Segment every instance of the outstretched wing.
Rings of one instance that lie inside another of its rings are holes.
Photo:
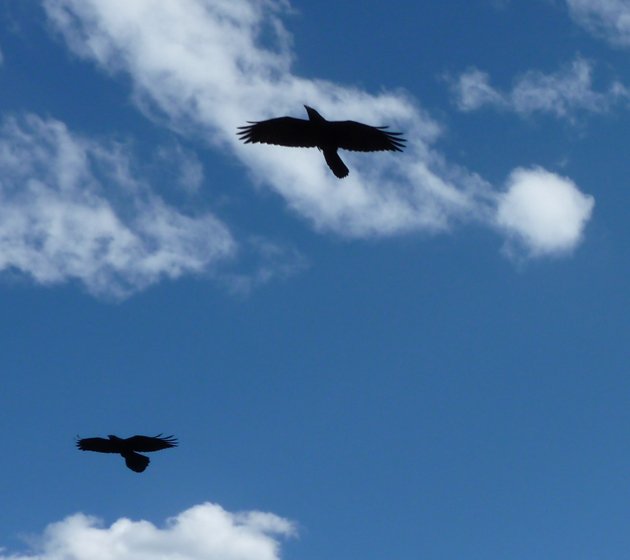
[[[97,437],[93,438],[77,438],[76,445],[80,450],[107,453],[119,453],[120,449],[115,443],[108,439]]]
[[[402,151],[405,146],[406,141],[399,132],[389,132],[385,130],[388,127],[376,127],[353,121],[335,121],[330,123],[332,128],[335,140],[338,147],[347,150],[369,152],[367,151]]]
[[[162,433],[152,437],[140,435],[136,435],[126,439],[126,443],[135,451],[140,452],[149,452],[156,451],[177,446],[178,443],[176,437],[170,436],[162,437]]]
[[[246,143],[262,143],[279,145],[291,147],[316,147],[316,138],[314,137],[312,124],[307,120],[290,117],[280,117],[264,121],[256,122],[252,122],[247,126],[239,127],[238,137]]]

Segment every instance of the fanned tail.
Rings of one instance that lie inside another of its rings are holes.
[[[324,149],[323,152],[326,162],[329,167],[338,178],[344,178],[349,174],[349,170],[338,154],[336,149]]]
[[[150,462],[149,458],[134,452],[122,453],[125,460],[126,466],[133,471],[138,473],[142,472],[146,469]]]

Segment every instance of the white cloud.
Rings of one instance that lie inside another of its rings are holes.
[[[611,44],[622,47],[630,47],[630,1],[626,0],[566,0],[571,15],[576,22],[595,35],[606,38]]]
[[[286,202],[288,207],[311,222],[316,229],[350,237],[384,236],[413,231],[443,231],[456,222],[474,221],[495,227],[497,196],[488,183],[475,174],[449,163],[432,147],[441,129],[405,92],[386,92],[376,95],[326,81],[299,77],[291,71],[292,55],[290,37],[279,19],[289,4],[281,0],[187,0],[157,3],[151,0],[43,0],[50,21],[77,55],[93,61],[108,72],[129,75],[136,104],[148,115],[191,137],[202,137],[239,159],[253,181],[278,193]],[[344,154],[352,173],[341,182],[328,171],[321,155],[314,150],[294,150],[278,147],[243,144],[237,140],[236,129],[248,120],[258,120],[285,114],[301,116],[303,103],[314,106],[330,119],[351,118],[377,125],[387,124],[405,133],[410,142],[404,154]],[[497,95],[488,85],[476,94],[496,99]]]
[[[32,277],[38,283],[53,284],[71,280],[81,281],[90,293],[100,296],[118,298],[126,296],[163,278],[176,278],[184,274],[200,273],[234,253],[237,248],[228,229],[211,214],[187,215],[170,206],[144,183],[133,176],[129,159],[120,146],[95,142],[75,135],[61,122],[29,115],[23,118],[7,118],[0,125],[0,271],[17,270]]]
[[[607,91],[598,92],[593,89],[592,74],[592,64],[579,57],[569,65],[554,73],[547,74],[537,71],[530,71],[517,78],[510,92],[502,92],[491,86],[488,74],[474,68],[462,74],[451,84],[457,106],[464,111],[476,110],[487,104],[500,109],[511,110],[521,115],[529,115],[533,113],[548,113],[560,118],[573,118],[577,111],[596,112],[605,112],[617,101],[628,98],[629,94],[625,87],[614,81]]]
[[[472,68],[461,74],[456,80],[452,80],[451,87],[454,94],[456,103],[459,109],[463,111],[471,111],[476,110],[485,105],[507,106],[508,104],[504,95],[500,93],[490,85],[490,79],[488,74],[475,68]]]
[[[205,503],[193,507],[168,520],[162,528],[144,520],[135,521],[125,518],[119,519],[106,528],[98,519],[81,514],[76,514],[47,527],[39,540],[38,549],[22,554],[6,556],[0,548],[0,560],[154,560],[158,558],[165,560],[280,560],[280,543],[278,537],[289,537],[296,534],[294,526],[290,521],[270,513],[259,512],[231,513],[212,503]]]
[[[172,147],[162,147],[158,150],[157,155],[162,173],[166,170],[173,169],[174,180],[177,185],[190,194],[197,192],[200,188],[204,180],[204,169],[202,164],[198,157],[194,152],[185,149],[178,144]]]
[[[539,168],[526,169],[520,168],[513,171],[508,180],[506,191],[500,198],[497,216],[497,223],[507,234],[511,240],[505,248],[513,255],[518,251],[528,256],[550,256],[566,254],[572,251],[581,241],[586,224],[590,218],[594,205],[593,198],[582,193],[571,180]]]
[[[279,193],[291,209],[310,220],[317,229],[355,237],[390,234],[421,229],[437,231],[448,228],[453,219],[475,218],[487,210],[484,206],[489,187],[472,174],[450,169],[430,147],[440,129],[407,95],[398,91],[373,95],[326,81],[298,77],[291,70],[290,39],[279,18],[286,4],[280,0],[181,1],[156,3],[148,0],[44,0],[44,4],[51,22],[62,34],[70,48],[80,56],[93,60],[110,72],[126,72],[132,79],[134,98],[142,110],[182,132],[202,132],[209,142],[222,147],[241,160],[253,180]],[[243,145],[236,137],[236,128],[248,121],[286,114],[305,117],[303,103],[311,104],[329,118],[355,118],[377,125],[388,124],[405,132],[411,143],[404,154],[343,154],[351,169],[350,177],[339,182],[326,168],[322,156],[314,150],[290,150],[280,147]]]

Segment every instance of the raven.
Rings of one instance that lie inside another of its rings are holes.
[[[76,444],[79,449],[85,451],[94,451],[104,453],[118,453],[124,458],[127,467],[137,473],[143,472],[147,467],[150,461],[148,457],[141,455],[135,452],[151,452],[173,447],[177,446],[177,439],[172,436],[162,437],[162,433],[154,437],[137,435],[124,439],[109,434],[108,439],[98,437],[92,438],[77,438]]]
[[[329,121],[324,118],[314,109],[305,105],[309,120],[299,119],[287,116],[256,122],[248,121],[249,125],[239,127],[238,137],[246,143],[260,143],[273,144],[291,147],[316,147],[321,150],[329,167],[338,179],[348,176],[349,170],[337,153],[338,149],[367,152],[376,151],[402,151],[406,142],[401,133],[386,131],[387,126],[375,127],[353,121]]]

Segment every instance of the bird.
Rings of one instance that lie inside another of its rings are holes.
[[[248,121],[248,125],[238,127],[238,138],[246,143],[262,143],[293,147],[317,147],[323,154],[327,164],[337,178],[344,178],[349,174],[349,170],[338,154],[339,149],[364,152],[383,151],[402,151],[406,141],[400,132],[387,131],[387,126],[376,127],[350,120],[342,121],[328,121],[311,107],[304,105],[309,120],[285,116],[262,121]]]
[[[151,436],[137,435],[127,438],[120,438],[114,435],[108,435],[108,439],[99,437],[87,438],[81,438],[77,437],[76,444],[77,448],[84,451],[92,451],[104,453],[118,453],[125,459],[125,463],[128,468],[137,473],[143,472],[149,464],[150,460],[149,458],[136,452],[151,452],[178,446],[178,441],[173,435],[162,437],[162,433],[156,436]]]

